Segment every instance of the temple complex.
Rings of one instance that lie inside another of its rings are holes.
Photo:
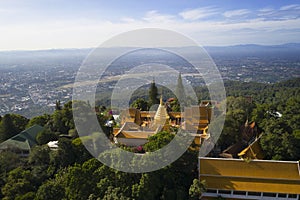
[[[185,107],[184,112],[176,112],[168,111],[166,104],[163,101],[162,96],[161,96],[159,105],[156,111],[141,111],[134,108],[130,108],[126,110],[122,111],[120,116],[121,122],[121,128],[114,128],[114,139],[115,143],[123,144],[130,146],[137,146],[142,145],[146,143],[148,138],[153,135],[160,131],[168,130],[172,127],[180,128],[189,132],[195,136],[195,144],[200,145],[202,138],[209,138],[208,130],[208,126],[210,122],[213,115],[213,108],[214,108],[211,104],[206,102],[199,105],[189,107]]]

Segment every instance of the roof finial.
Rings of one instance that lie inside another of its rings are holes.
[[[249,125],[248,120],[248,116],[247,119],[245,123],[245,127],[247,127]]]
[[[162,96],[161,94],[160,101],[160,105],[163,105],[163,101]]]

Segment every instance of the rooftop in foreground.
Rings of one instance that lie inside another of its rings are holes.
[[[264,194],[268,194],[270,198],[273,198],[286,195],[287,198],[290,195],[296,195],[295,199],[300,193],[300,169],[298,161],[282,161],[260,160],[251,160],[247,161],[240,159],[209,158],[208,158],[206,157],[199,157],[199,164],[200,180],[205,180],[207,186],[208,192],[203,195],[209,196],[217,192],[221,191],[228,194],[223,194],[224,197],[240,197],[243,199],[268,199],[267,197],[263,198]],[[257,197],[245,198],[246,194],[255,194]],[[258,198],[259,195],[262,198]],[[233,195],[238,194],[240,195]]]

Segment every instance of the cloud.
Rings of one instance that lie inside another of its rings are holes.
[[[166,14],[162,14],[160,13],[156,10],[151,10],[146,13],[144,18],[142,19],[149,22],[161,22],[163,23],[172,21],[175,17],[176,16]]]
[[[292,4],[290,5],[283,6],[279,9],[283,11],[290,10],[300,10],[300,5],[298,4]]]
[[[1,49],[36,49],[59,48],[74,48],[95,47],[115,35],[123,32],[146,27],[159,28],[173,30],[184,34],[192,38],[202,45],[227,45],[253,43],[268,44],[273,44],[293,42],[300,42],[299,37],[300,31],[299,29],[300,19],[296,19],[277,21],[268,21],[256,19],[235,23],[226,23],[222,20],[213,22],[209,21],[184,21],[176,18],[169,22],[163,24],[159,21],[147,21],[137,18],[129,22],[125,21],[114,22],[104,21],[65,21],[46,23],[41,22],[37,23],[20,25],[16,26],[12,25],[4,27],[0,27],[1,37],[0,36]]]
[[[134,18],[128,17],[123,17],[119,20],[126,23],[132,23],[136,21]]]
[[[263,9],[259,9],[257,12],[257,16],[262,17],[263,17],[271,15],[277,11],[272,8],[261,8]]]
[[[275,10],[272,8],[264,8],[257,10],[262,13],[272,12]]]
[[[218,14],[219,13],[217,8],[213,7],[200,7],[202,8],[193,9],[184,11],[179,13],[179,14],[183,19],[188,20],[196,20],[208,17],[214,15]]]
[[[259,9],[257,15],[264,18],[264,20],[269,21],[278,20],[282,20],[295,19],[300,18],[300,5],[296,4],[291,4],[293,5],[287,5],[283,6],[276,10],[274,9]]]
[[[10,9],[0,8],[0,14],[13,14],[19,12],[16,10]]]
[[[240,9],[236,10],[232,10],[224,12],[223,15],[228,18],[239,16],[245,15],[250,13],[251,12],[247,9]]]
[[[251,43],[268,44],[273,44],[295,42],[300,42],[300,20],[298,12],[290,6],[290,10],[270,9],[265,8],[256,10],[251,10],[251,15],[244,15],[248,17],[240,17],[245,11],[240,11],[234,10],[228,11],[227,16],[230,16],[230,21],[224,16],[225,12],[218,8],[214,7],[204,7],[191,10],[184,10],[178,14],[162,13],[156,10],[152,10],[145,12],[143,17],[131,17],[133,16],[120,17],[119,20],[109,21],[94,18],[72,19],[52,19],[45,22],[44,20],[26,21],[25,20],[20,23],[8,23],[4,26],[0,26],[1,37],[0,38],[1,50],[8,49],[36,49],[59,48],[74,48],[95,47],[115,35],[123,32],[146,27],[167,29],[177,31],[190,37],[202,45],[227,45]],[[212,19],[214,20],[197,20],[202,18]]]

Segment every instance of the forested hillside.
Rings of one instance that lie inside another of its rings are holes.
[[[78,136],[74,124],[72,112],[72,101],[62,106],[57,100],[55,113],[47,114],[30,119],[14,114],[8,114],[1,117],[0,128],[0,143],[35,124],[43,126],[44,130],[38,133],[36,140],[38,144],[32,149],[28,157],[20,157],[16,154],[8,151],[0,153],[0,175],[1,199],[45,199],[49,200],[54,199],[148,199],[196,199],[203,186],[197,179],[197,152],[189,150],[176,161],[167,167],[154,172],[139,174],[120,172],[105,166],[90,155],[83,145],[81,140]],[[239,128],[247,120],[256,122],[263,133],[261,144],[267,159],[286,160],[300,160],[300,79],[291,80],[274,84],[248,83],[231,81],[225,82],[227,96],[227,113],[224,128],[218,144],[222,150],[239,140]],[[167,143],[173,138],[170,132],[162,132],[149,140],[144,149],[153,151]],[[99,122],[104,130],[109,134],[109,130],[103,124],[110,119],[109,108],[99,105],[97,115]],[[206,89],[200,87],[196,89],[200,99],[209,99]],[[54,150],[45,145],[52,140],[58,140],[58,148]],[[84,103],[88,109],[88,104]],[[136,149],[127,149],[133,151]],[[218,102],[221,104],[226,102]]]
[[[300,79],[295,79],[273,84],[250,83],[232,82],[226,82],[225,84],[227,95],[227,110],[225,123],[219,143],[222,148],[223,149],[236,142],[240,139],[237,134],[242,124],[244,124],[247,119],[250,121],[255,121],[263,134],[260,142],[266,156],[265,159],[286,160],[300,160],[300,83]],[[249,103],[249,97],[251,97],[252,103]]]

